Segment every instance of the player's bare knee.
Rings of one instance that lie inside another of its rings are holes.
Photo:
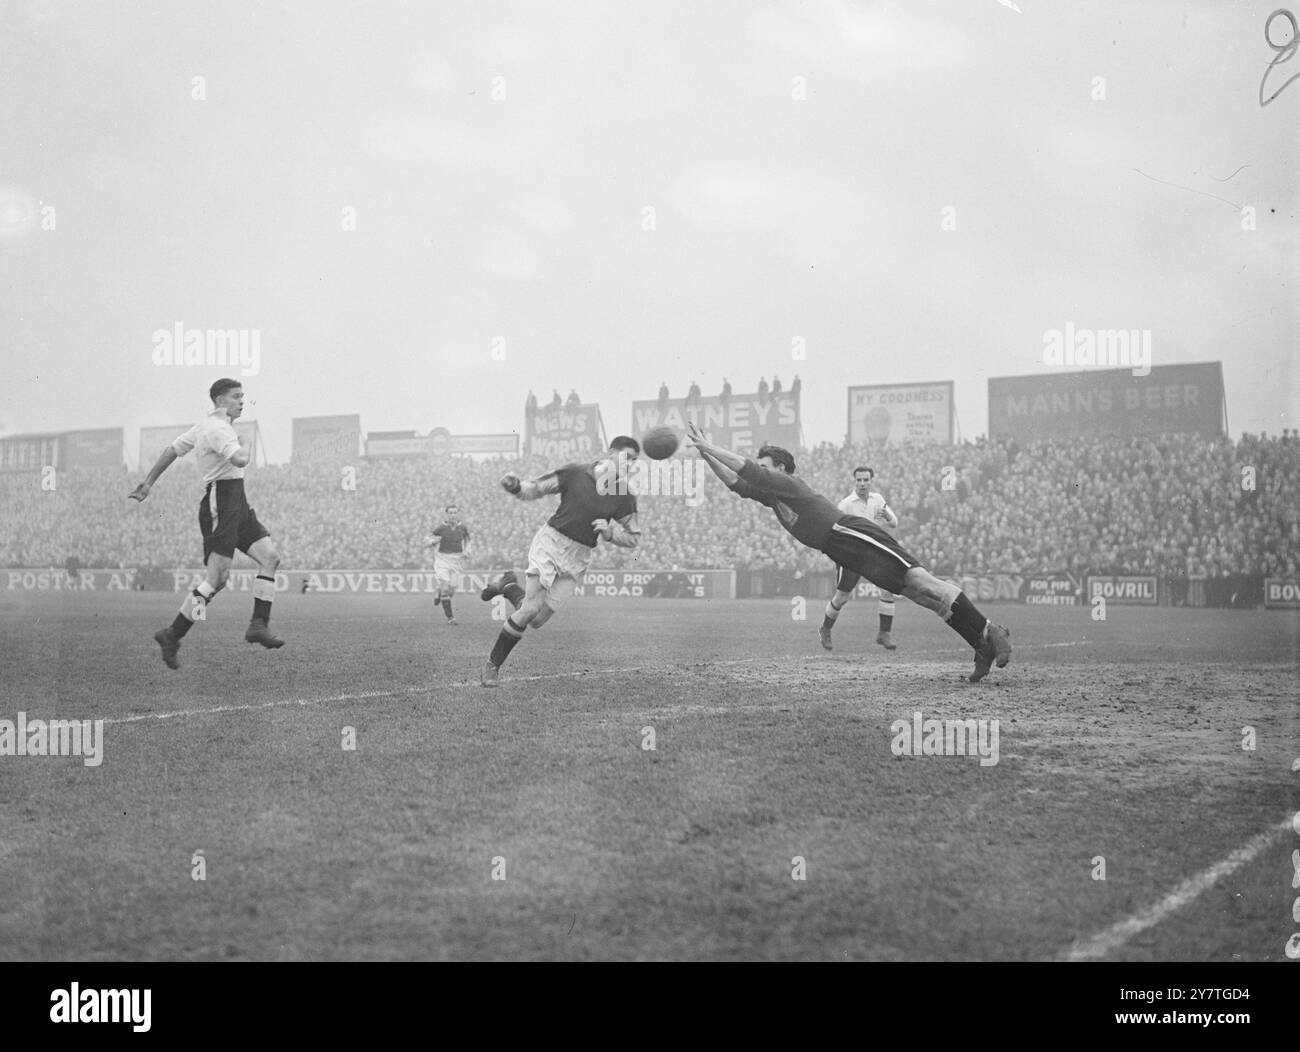
[[[542,608],[541,602],[536,598],[526,598],[512,617],[515,623],[525,627],[532,622]]]
[[[920,589],[924,597],[922,603],[943,618],[947,615],[961,590],[958,586],[950,582],[944,581],[926,572],[920,584]]]

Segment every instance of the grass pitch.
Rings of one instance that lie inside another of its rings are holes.
[[[175,614],[171,595],[67,593],[0,597],[0,717],[104,719],[102,766],[67,757],[0,756],[0,953],[6,959],[70,960],[613,959],[1048,960],[1076,954],[1123,960],[1279,960],[1291,931],[1292,759],[1300,755],[1295,613],[1110,608],[1107,622],[1092,622],[1089,608],[988,607],[1013,633],[1013,664],[969,685],[970,651],[930,613],[900,602],[892,655],[875,646],[875,603],[855,602],[840,617],[833,654],[818,647],[821,600],[794,622],[789,601],[577,600],[516,648],[495,692],[476,683],[499,626],[475,595],[457,598],[458,627],[447,627],[428,597],[279,596],[272,625],[288,642],[274,653],[242,643],[251,601],[224,593],[182,645],[180,672],[165,668],[150,635]],[[890,723],[919,711],[927,718],[999,720],[999,758],[893,756]],[[1226,860],[1226,875],[1185,883]],[[201,851],[206,880],[191,879]],[[799,855],[806,880],[791,879]]]

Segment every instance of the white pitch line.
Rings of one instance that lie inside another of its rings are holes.
[[[423,686],[306,698],[284,699],[260,703],[227,705],[105,718],[104,724],[122,724],[153,720],[161,720],[187,716],[200,716],[238,712],[256,711],[293,705],[304,706],[428,693],[444,688],[478,686],[477,681],[451,681]],[[512,677],[506,682],[526,682],[607,674],[622,674],[646,671],[672,671],[683,666],[641,666],[628,668],[579,670],[562,673]]]
[[[304,706],[427,693],[440,689],[478,686],[477,681],[468,680],[429,684],[425,686],[363,692],[311,698],[282,699],[268,702],[217,706],[105,718],[104,723],[113,725],[191,716],[217,715],[227,713],[257,711],[294,705]],[[752,657],[669,665],[575,670],[570,672],[509,677],[504,683],[519,683],[600,675],[623,675],[640,672],[666,673],[769,661],[802,661],[806,663],[825,660],[818,654],[801,654],[762,658]],[[1081,640],[1063,643],[1043,644],[1021,644],[1022,648],[1088,645],[1089,641]],[[908,656],[947,654],[950,650],[922,649],[908,652]]]
[[[1287,818],[1277,825],[1260,833],[1221,861],[1177,886],[1159,902],[1116,924],[1082,943],[1077,942],[1068,950],[1059,955],[1059,959],[1070,962],[1099,959],[1119,948],[1139,933],[1158,924],[1168,916],[1190,903],[1220,880],[1249,863],[1292,826],[1292,818]]]
[[[188,716],[201,716],[237,712],[255,711],[292,705],[301,706],[393,696],[404,693],[422,692],[427,688],[410,688],[403,690],[375,691],[326,697],[295,699],[284,699],[256,704],[224,705],[200,709],[187,709],[153,713],[134,714],[115,718],[104,718],[102,722],[106,724],[124,724],[152,720],[162,720]]]

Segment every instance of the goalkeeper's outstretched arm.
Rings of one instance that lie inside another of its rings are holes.
[[[716,445],[708,441],[696,423],[692,421],[687,428],[688,441],[695,447],[714,473],[718,477],[730,488],[734,487],[739,478],[738,472],[744,466],[746,458],[732,451]]]

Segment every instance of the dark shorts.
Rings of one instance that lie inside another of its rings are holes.
[[[837,566],[836,590],[843,592],[850,593],[855,590],[861,579],[861,574],[847,570],[844,566]]]
[[[903,580],[907,572],[922,565],[919,560],[900,545],[885,530],[866,519],[846,514],[837,521],[824,550],[839,567],[838,589],[850,592],[862,576],[885,591],[900,595],[903,589]]]
[[[259,540],[270,535],[269,531],[259,522],[254,511],[247,503],[242,479],[228,479],[209,484],[199,508],[199,522],[203,537],[203,555],[205,564],[212,553],[232,558],[236,549],[246,552]]]

